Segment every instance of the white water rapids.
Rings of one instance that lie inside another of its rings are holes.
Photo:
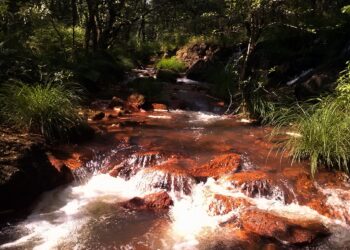
[[[31,249],[42,250],[53,249],[68,249],[63,246],[74,246],[74,249],[91,249],[87,246],[82,244],[84,235],[83,228],[90,223],[94,223],[94,219],[89,211],[99,204],[112,204],[130,199],[136,196],[141,197],[147,194],[159,191],[149,187],[149,179],[144,178],[142,171],[128,181],[119,178],[115,178],[105,174],[96,174],[85,184],[59,189],[45,194],[33,213],[24,221],[16,227],[24,234],[14,241],[1,245],[0,249]],[[206,183],[194,184],[192,188],[192,194],[187,196],[183,194],[179,195],[174,191],[169,192],[174,200],[174,205],[169,212],[170,222],[167,234],[163,236],[163,249],[196,249],[202,236],[209,232],[214,232],[219,228],[220,224],[239,214],[239,208],[224,215],[213,215],[209,208],[213,201],[214,194],[222,194],[234,197],[244,197],[248,199],[261,209],[271,211],[290,218],[303,217],[314,218],[323,222],[333,231],[334,235],[332,244],[340,246],[345,243],[338,240],[344,238],[344,230],[338,230],[338,226],[347,227],[344,223],[327,219],[310,208],[296,204],[284,205],[279,200],[259,198],[250,199],[239,192],[233,192],[227,189],[227,183],[210,179]]]
[[[119,177],[115,178],[97,171],[92,174],[81,173],[82,180],[67,186],[48,192],[42,196],[32,212],[25,220],[15,225],[11,225],[8,240],[2,242],[0,249],[31,249],[40,250],[63,249],[120,249],[124,250],[135,249],[172,249],[176,250],[215,249],[211,244],[221,240],[226,237],[224,223],[240,216],[242,206],[227,213],[214,213],[210,206],[215,202],[219,209],[225,210],[224,205],[214,198],[217,194],[235,198],[243,198],[259,209],[272,212],[286,218],[309,218],[322,222],[331,231],[332,235],[320,249],[347,249],[343,246],[350,246],[350,229],[346,222],[346,215],[350,213],[350,204],[343,202],[341,198],[346,195],[350,195],[349,191],[330,189],[321,189],[328,198],[328,205],[344,215],[342,220],[332,220],[321,215],[307,206],[301,206],[296,201],[290,204],[285,204],[278,189],[268,197],[257,196],[253,198],[248,197],[224,178],[216,180],[210,178],[205,182],[196,183],[193,179],[187,179],[180,175],[170,175],[161,171],[149,172],[144,170],[145,166],[153,161],[157,164],[162,164],[162,158],[147,156],[143,158],[138,158],[133,155],[129,155],[124,164],[134,165],[139,171],[128,180]],[[221,134],[225,131],[231,131],[232,124],[227,125],[230,129],[215,131],[216,122],[225,122],[225,117],[219,117],[208,113],[175,111],[165,115],[161,114],[153,115],[151,119],[167,122],[176,114],[181,122],[186,119],[184,140],[190,141],[180,142],[181,134],[171,138],[171,147],[178,138],[179,143],[170,149],[177,148],[187,151],[190,143],[196,142],[209,135],[218,138],[217,134]],[[142,197],[148,194],[159,192],[162,186],[171,188],[166,190],[174,202],[169,211],[161,215],[123,210],[118,203],[137,197]],[[255,165],[243,156],[244,162],[242,168],[246,170],[254,169]],[[106,157],[90,163],[94,166],[107,164],[109,155]],[[241,130],[237,130],[236,137],[230,135],[226,136],[240,141]],[[162,140],[165,141],[168,130],[164,130]],[[190,187],[191,193],[183,192]],[[255,137],[250,134],[244,139]],[[224,136],[220,142],[226,142]],[[198,144],[201,150],[204,144]],[[151,133],[152,139],[157,137]],[[192,137],[186,137],[189,133]],[[229,233],[228,237],[234,237]],[[169,124],[175,123],[171,120]]]

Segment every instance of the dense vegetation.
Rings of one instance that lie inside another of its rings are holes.
[[[37,0],[21,1],[6,0],[0,2],[0,59],[1,119],[8,125],[15,125],[19,128],[43,134],[47,138],[60,137],[82,122],[77,109],[83,94],[76,89],[86,89],[85,94],[90,96],[110,85],[117,85],[122,82],[126,72],[132,68],[154,63],[169,78],[169,71],[174,71],[175,75],[183,72],[192,65],[176,54],[181,47],[185,54],[192,49],[201,57],[203,71],[192,75],[209,83],[211,94],[231,104],[228,112],[248,114],[259,121],[272,124],[278,127],[290,126],[297,136],[288,138],[283,146],[295,159],[310,158],[313,174],[320,163],[347,171],[349,159],[349,128],[350,68],[345,64],[349,59],[350,37],[350,6],[346,0],[329,1],[315,0],[191,0],[183,1],[147,0]],[[144,82],[134,81],[131,87],[154,99],[162,87],[159,82],[149,79]]]

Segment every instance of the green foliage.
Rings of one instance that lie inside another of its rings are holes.
[[[126,70],[125,65],[120,60],[116,59],[110,54],[106,52],[101,52],[96,53],[79,58],[78,62],[74,69],[74,71],[82,84],[89,90],[93,91],[99,88],[104,85],[115,84],[119,82],[123,79],[124,75],[124,71]]]
[[[314,177],[320,164],[324,164],[327,166],[348,172],[348,165],[350,158],[350,129],[349,131],[350,118],[349,109],[344,107],[341,103],[339,103],[337,98],[326,98],[318,104],[312,106],[307,110],[302,109],[298,115],[293,128],[300,136],[291,136],[286,142],[284,146],[285,150],[291,154],[295,160],[310,158],[311,162],[311,172]]]
[[[81,98],[78,95],[79,89],[74,86],[68,87],[60,83],[37,84],[32,86],[24,84],[20,82],[10,82],[1,87],[0,92],[0,115],[6,123],[19,129],[24,129],[30,132],[39,133],[43,135],[48,141],[52,141],[56,139],[61,139],[74,128],[82,123],[82,118],[78,115],[77,108]]]
[[[156,66],[158,69],[162,69],[171,70],[177,72],[181,72],[185,71],[186,67],[186,65],[180,60],[175,57],[170,57],[172,58],[164,58],[159,61]]]
[[[62,24],[50,24],[44,26],[34,29],[32,34],[27,41],[27,45],[30,49],[34,56],[38,57],[43,63],[47,63],[57,65],[64,65],[68,61],[72,61],[73,52],[72,27],[68,27]],[[84,30],[79,27],[75,27],[75,41],[74,43],[75,49],[82,49],[84,41]]]
[[[296,160],[310,158],[311,162],[311,172],[314,177],[320,164],[336,169],[349,172],[350,154],[350,81],[350,66],[340,74],[338,81],[338,86],[335,95],[322,98],[317,104],[305,103],[301,105],[297,104],[293,106],[282,108],[272,115],[275,117],[270,119],[270,123],[276,126],[278,134],[285,129],[286,125],[290,127],[296,136],[291,136],[283,142],[283,149],[287,152]]]
[[[340,74],[340,76],[337,81],[338,85],[336,89],[336,93],[338,94],[338,98],[340,102],[341,100],[344,104],[345,105],[350,103],[350,62],[347,63],[347,68],[343,71]]]
[[[127,84],[134,90],[134,91],[143,94],[146,98],[146,99],[150,100],[161,97],[161,94],[164,84],[152,78],[138,78]]]
[[[342,12],[345,14],[350,14],[350,5],[347,5],[342,8]]]

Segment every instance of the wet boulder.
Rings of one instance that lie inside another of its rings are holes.
[[[193,186],[196,182],[192,175],[185,169],[181,165],[181,161],[177,159],[170,159],[164,163],[154,167],[146,169],[142,174],[143,184],[145,190],[150,188],[157,189],[162,189],[171,192],[177,192],[185,194],[190,194]]]
[[[293,220],[287,219],[274,214],[268,213],[268,212],[256,209],[250,209],[243,212],[240,218],[241,224],[244,230],[254,233],[264,238],[274,239],[284,244],[292,244],[301,245],[313,243],[315,241],[329,235],[329,231],[322,223],[318,221],[305,219]]]
[[[115,177],[119,176],[125,179],[129,179],[133,176],[137,174],[140,170],[148,168],[159,164],[162,162],[162,158],[164,157],[162,153],[158,151],[150,151],[148,152],[141,152],[133,154],[131,157],[114,166],[108,171],[111,176]]]
[[[147,195],[143,198],[137,197],[134,198],[121,204],[121,206],[128,209],[137,210],[162,210],[169,209],[173,204],[173,202],[171,198],[167,192],[159,192],[153,194]]]
[[[141,107],[145,102],[145,97],[141,94],[135,93],[131,95],[130,95],[127,100],[124,104],[124,107],[126,111],[131,112],[139,112]]]
[[[0,195],[1,199],[0,206],[0,211],[9,210],[15,210],[27,205],[33,201],[39,195],[43,192],[54,188],[62,184],[70,182],[73,178],[70,169],[63,164],[55,167],[49,160],[46,151],[45,145],[42,139],[36,136],[25,134],[16,134],[7,130],[0,128]]]
[[[238,171],[240,167],[240,159],[241,159],[240,155],[234,153],[230,153],[228,154],[224,154],[216,157],[209,162],[199,167],[194,168],[191,173],[197,179],[202,180],[200,179],[205,179],[209,177],[215,178],[216,179],[228,174],[232,174]]]
[[[209,62],[203,59],[201,59],[197,61],[187,70],[186,74],[189,79],[200,81],[205,81],[205,77],[208,71],[212,66],[213,68],[213,64],[210,60]]]
[[[231,182],[231,184],[242,192],[249,197],[255,198],[256,197],[262,197],[280,200],[285,203],[288,204],[294,201],[295,198],[292,190],[290,189],[293,188],[286,185],[286,180],[280,177],[260,171],[252,171],[248,172],[242,172],[233,174],[224,178],[224,180]]]
[[[240,208],[246,208],[252,205],[247,199],[240,197],[235,197],[217,194],[215,194],[210,205],[209,204],[209,209],[213,215],[224,215],[236,210]]]

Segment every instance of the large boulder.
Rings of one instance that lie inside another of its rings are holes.
[[[21,135],[13,133],[7,130],[0,128],[0,194],[1,200],[0,207],[0,211],[14,211],[32,202],[37,196],[43,192],[69,182],[73,179],[73,175],[68,167],[64,165],[57,166],[57,168],[50,162],[46,153],[45,145],[40,137],[33,136],[26,134]]]
[[[213,63],[210,61],[208,61],[201,59],[196,62],[187,70],[186,74],[189,79],[200,81],[205,81],[208,70],[213,66]]]
[[[279,216],[268,212],[256,209],[249,209],[242,213],[240,218],[243,229],[249,232],[251,232],[265,238],[274,239],[284,244],[294,244],[301,245],[313,243],[315,240],[320,239],[324,237],[329,235],[329,231],[322,223],[318,221],[305,219],[303,220],[292,220],[285,218]]]
[[[176,52],[176,57],[186,63],[187,66],[192,66],[199,60],[212,60],[218,52],[220,49],[218,46],[209,44],[203,42],[199,42],[197,43],[193,43],[185,46]]]

